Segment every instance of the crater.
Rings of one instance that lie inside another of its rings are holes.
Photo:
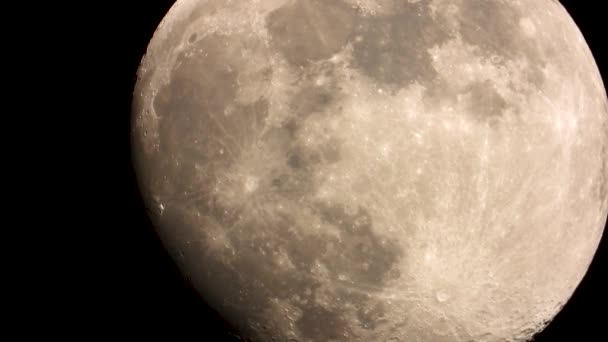
[[[188,41],[190,43],[194,43],[198,37],[198,35],[195,31],[195,33],[193,33],[189,36]]]

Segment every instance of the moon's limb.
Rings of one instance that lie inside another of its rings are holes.
[[[608,210],[608,109],[604,87],[588,47],[563,8],[555,2],[458,0],[380,1],[316,1],[291,0],[255,1],[177,1],[155,34],[140,69],[134,100],[133,150],[142,190],[165,244],[206,299],[246,335],[265,341],[272,338],[303,341],[524,341],[546,324],[567,300],[583,276],[599,243]],[[553,274],[553,265],[560,265],[560,275]]]

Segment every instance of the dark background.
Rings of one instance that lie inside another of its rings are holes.
[[[75,36],[88,34],[88,27],[95,26],[94,34],[99,35],[94,44],[83,44],[83,50],[74,52],[79,61],[86,60],[86,53],[102,57],[95,61],[96,104],[91,113],[99,116],[90,127],[97,133],[95,154],[99,158],[97,166],[92,165],[91,170],[96,171],[94,178],[83,181],[88,190],[100,203],[90,205],[86,215],[94,233],[87,238],[94,248],[94,263],[87,262],[74,267],[94,272],[84,272],[73,293],[79,296],[73,313],[76,317],[70,327],[76,332],[78,326],[89,335],[156,337],[167,334],[177,341],[193,338],[199,341],[236,341],[229,333],[230,327],[206,305],[180,274],[159,241],[148,219],[136,185],[130,157],[129,140],[131,95],[135,80],[136,70],[155,29],[174,1],[168,0],[133,0],[111,2],[82,8],[76,24],[65,34]],[[606,295],[607,284],[603,272],[608,265],[608,240],[605,236],[589,271],[572,298],[546,330],[536,337],[535,342],[580,341],[608,341]],[[592,50],[607,84],[608,68],[601,1],[562,1],[579,26]],[[555,265],[553,272],[559,272],[559,265]]]

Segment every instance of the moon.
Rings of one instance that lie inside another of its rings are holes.
[[[157,29],[139,68],[133,99],[132,154],[141,193],[158,233],[174,260],[207,302],[238,329],[240,336],[256,341],[349,341],[412,342],[527,341],[544,328],[567,302],[588,269],[601,238],[608,213],[608,99],[596,63],[579,29],[557,0],[177,0]]]

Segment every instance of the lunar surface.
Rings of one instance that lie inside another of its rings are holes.
[[[556,0],[178,0],[159,26],[142,61],[134,94],[132,136],[133,157],[142,194],[158,232],[177,264],[211,306],[237,327],[241,335],[255,341],[442,342],[526,341],[543,328],[566,303],[588,269],[602,235],[608,212],[608,106],[604,86],[589,48],[573,20]]]

